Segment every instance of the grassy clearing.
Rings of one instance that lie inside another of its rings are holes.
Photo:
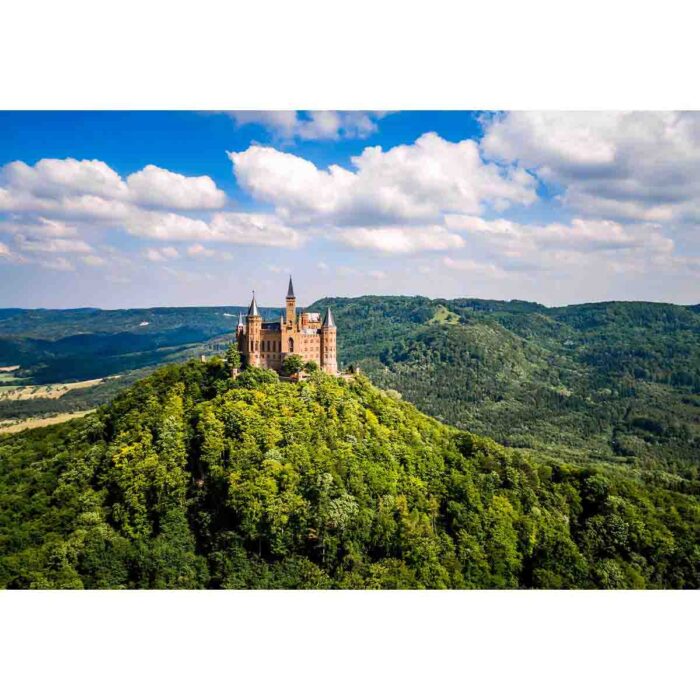
[[[105,378],[94,379],[82,381],[41,385],[13,386],[0,386],[0,400],[19,401],[33,399],[57,399],[72,390],[92,387],[105,381]]]
[[[454,325],[458,324],[460,319],[459,315],[442,305],[439,305],[436,310],[433,317],[426,323],[429,325]]]
[[[64,422],[81,417],[93,412],[95,409],[69,413],[63,413],[48,417],[38,417],[15,421],[0,421],[0,434],[7,433],[15,433],[30,429],[42,427]]]

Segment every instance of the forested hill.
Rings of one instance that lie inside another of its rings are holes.
[[[700,522],[697,497],[656,485],[643,473],[636,477],[571,467],[504,449],[491,441],[442,424],[361,377],[352,382],[316,374],[307,383],[283,383],[271,372],[249,369],[233,381],[218,358],[207,363],[193,362],[161,368],[89,417],[0,439],[0,586],[14,588],[237,588],[382,588],[509,587],[697,588],[700,584],[698,543]]]
[[[544,452],[579,463],[616,465],[668,472],[697,483],[700,464],[700,307],[640,302],[611,302],[552,308],[521,301],[504,302],[469,299],[433,300],[421,297],[358,297],[321,299],[314,308],[332,305],[339,330],[339,356],[342,363],[358,363],[379,386],[395,388],[422,410],[453,425],[488,435],[504,444]]]
[[[522,301],[505,302],[473,299],[433,300],[423,297],[373,297],[321,299],[311,307],[316,311],[332,305],[338,328],[339,357],[341,364],[358,363],[377,385],[397,390],[423,411],[447,423],[491,437],[504,444],[577,463],[644,471],[685,482],[686,490],[698,490],[700,459],[700,307],[638,302],[610,302],[553,308]],[[109,310],[81,309],[64,311],[7,309],[0,312],[0,367],[22,365],[13,375],[0,374],[0,420],[93,408],[157,365],[213,352],[230,340],[241,307]],[[1,401],[2,391],[16,384],[40,385],[53,382],[109,377],[121,375],[90,388],[72,390],[59,399],[32,398],[22,401]],[[263,313],[278,314],[278,309],[263,309]]]

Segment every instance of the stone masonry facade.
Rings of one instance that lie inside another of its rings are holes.
[[[286,356],[292,354],[299,355],[305,362],[314,361],[322,371],[334,375],[338,374],[336,349],[337,331],[332,312],[329,307],[322,320],[319,313],[305,312],[297,313],[293,284],[290,276],[285,306],[285,314],[280,317],[279,321],[264,321],[259,311],[254,294],[246,316],[240,315],[236,333],[237,343],[244,365],[272,369],[279,372]]]

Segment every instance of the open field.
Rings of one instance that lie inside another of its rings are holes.
[[[20,365],[15,365],[11,366],[8,366],[0,367],[0,373],[6,373],[13,372],[20,368]]]
[[[0,372],[0,384],[16,384],[14,385],[21,384],[22,380],[16,377],[13,372]]]
[[[48,417],[40,417],[32,418],[16,421],[0,421],[0,434],[7,433],[14,433],[30,429],[37,428],[64,422],[92,413],[95,409],[70,413],[63,413]]]
[[[431,325],[435,324],[442,325],[446,324],[449,325],[454,325],[459,323],[460,319],[459,315],[448,309],[443,305],[439,305],[436,310],[432,318],[427,323],[427,325]]]
[[[83,389],[92,387],[103,382],[105,378],[96,379],[74,382],[39,385],[15,386],[0,386],[0,400],[16,401],[42,398],[47,399],[56,399],[75,389]]]

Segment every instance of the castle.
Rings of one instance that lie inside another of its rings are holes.
[[[297,315],[296,302],[291,275],[286,300],[286,311],[277,322],[264,322],[258,308],[254,292],[253,298],[245,318],[240,314],[236,333],[237,343],[244,365],[272,369],[280,372],[285,357],[292,354],[299,355],[305,362],[314,361],[322,371],[334,375],[338,374],[336,351],[336,328],[331,309],[328,308],[322,321],[319,313],[303,312]]]

